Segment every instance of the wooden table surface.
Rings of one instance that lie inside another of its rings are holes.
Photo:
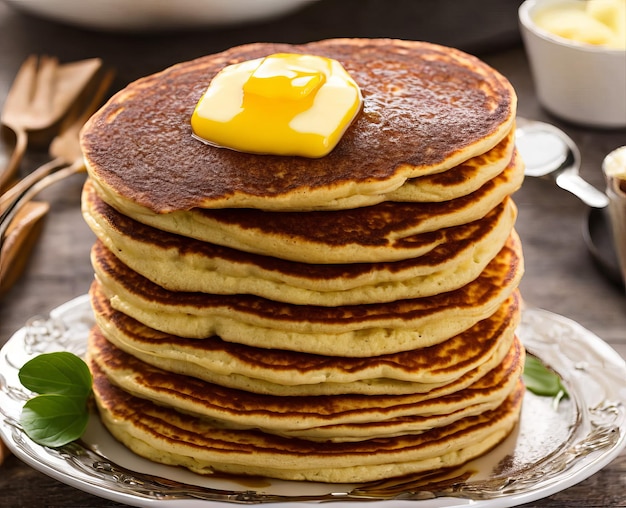
[[[131,35],[97,33],[65,26],[21,14],[0,2],[0,102],[3,102],[20,63],[31,53],[57,55],[62,62],[99,56],[118,72],[112,89],[118,89],[134,79],[159,70],[171,64],[242,43],[263,40],[299,42],[338,36],[382,36],[421,39],[455,46],[477,54],[509,78],[518,92],[520,115],[553,123],[564,129],[580,147],[582,155],[581,175],[599,188],[604,186],[600,168],[603,157],[616,147],[626,144],[626,130],[597,130],[564,124],[546,114],[537,101],[523,48],[520,43],[515,14],[518,0],[482,0],[489,23],[466,25],[467,13],[456,11],[452,17],[440,13],[447,12],[446,1],[394,1],[392,11],[384,0],[324,0],[289,17],[259,25],[183,33]],[[527,303],[571,318],[598,335],[626,359],[626,298],[623,291],[606,279],[592,262],[581,233],[589,210],[573,196],[545,180],[527,179],[515,198],[520,211],[517,227],[524,245],[526,272],[520,288]],[[0,346],[33,315],[46,315],[51,309],[86,292],[93,277],[88,255],[94,237],[82,220],[79,209],[79,196],[84,176],[77,176],[45,192],[42,197],[52,204],[43,233],[21,280],[0,302]],[[0,468],[0,507],[77,506],[108,507],[121,505],[77,490],[50,478],[11,456]],[[626,451],[601,471],[571,488],[524,506],[561,507],[626,507]],[[45,152],[29,152],[22,169],[26,172],[47,159]],[[455,7],[468,8],[476,2],[456,2]]]

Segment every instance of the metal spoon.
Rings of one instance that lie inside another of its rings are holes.
[[[575,195],[591,208],[604,208],[609,205],[607,196],[580,177],[579,170],[581,157],[580,152],[574,141],[561,130],[554,126],[543,122],[517,117],[516,130],[516,144],[526,166],[525,171],[525,176],[538,177],[547,176],[555,180],[557,185]]]

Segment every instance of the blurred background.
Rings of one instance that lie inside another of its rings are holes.
[[[133,30],[127,27],[129,13],[119,8],[119,24],[106,20],[107,30],[52,20],[79,18],[79,14],[69,12],[50,16],[31,14],[40,2],[33,0],[2,0],[0,4],[0,56],[4,72],[11,75],[18,71],[26,47],[29,53],[60,55],[70,61],[98,56],[105,59],[105,65],[116,68],[117,78],[111,90],[119,89],[130,81],[175,63],[222,50],[237,44],[264,41],[298,43],[334,37],[389,37],[422,40],[456,47],[475,54],[484,54],[518,44],[520,39],[516,12],[522,0],[317,0],[303,3],[294,10],[260,22],[251,21],[213,26],[208,20],[205,26],[172,29],[143,26]],[[82,0],[57,0],[64,9],[93,9],[94,2]],[[0,96],[5,97],[10,83],[3,81]],[[45,9],[49,10],[56,0],[45,0]],[[106,22],[98,19],[89,21],[94,26]],[[170,5],[181,6],[187,2],[171,1]],[[187,20],[187,25],[204,24]],[[109,18],[115,20],[114,13],[107,13]],[[156,6],[161,2],[151,0]],[[172,25],[177,21],[172,17]]]

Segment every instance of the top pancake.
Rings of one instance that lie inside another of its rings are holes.
[[[82,134],[82,146],[89,174],[108,192],[159,213],[200,208],[246,207],[273,210],[347,209],[379,203],[409,179],[442,172],[493,148],[511,131],[515,116],[516,96],[509,82],[486,64],[458,50],[422,42],[381,39],[334,39],[299,45],[261,43],[246,45],[177,65],[133,83],[113,97],[86,125]],[[194,107],[214,75],[226,65],[278,52],[304,53],[330,57],[340,61],[361,88],[364,101],[362,110],[334,150],[325,157],[314,159],[292,156],[255,155],[209,146],[192,137],[190,120]]]

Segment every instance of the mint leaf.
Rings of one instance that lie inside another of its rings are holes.
[[[41,445],[53,447],[61,446],[81,437],[85,430],[89,417],[88,401],[92,392],[92,376],[86,364],[80,357],[68,352],[55,352],[38,355],[23,365],[18,375],[21,382],[27,389],[41,394],[27,401],[22,410],[20,422],[26,433],[31,439]]]
[[[87,398],[56,394],[43,394],[35,397],[26,402],[22,411],[20,422],[26,433],[32,440],[44,446],[55,447],[61,446],[81,437],[85,430],[89,416],[87,405]]]
[[[39,355],[27,362],[19,371],[20,382],[29,390],[42,394],[62,394],[85,398],[91,393],[92,377],[87,365],[80,357],[68,352],[53,352]]]
[[[523,373],[523,378],[527,389],[539,396],[550,396],[560,399],[568,396],[567,391],[561,381],[560,377],[553,371],[545,366],[540,360],[533,356],[527,355]]]

